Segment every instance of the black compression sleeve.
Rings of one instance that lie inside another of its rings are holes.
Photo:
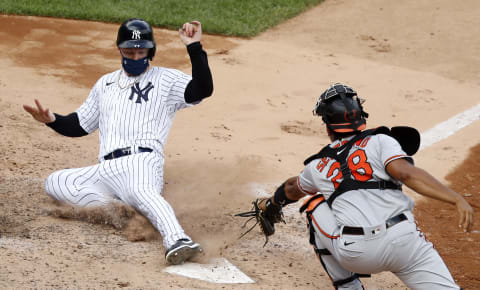
[[[74,112],[66,116],[62,116],[54,113],[56,120],[53,122],[45,124],[58,133],[65,136],[72,137],[79,137],[84,136],[88,134],[80,125],[77,113]]]
[[[278,187],[274,194],[274,201],[275,203],[280,205],[283,207],[289,204],[297,202],[297,200],[291,200],[287,198],[285,190],[286,182],[285,182],[280,186]]]
[[[207,54],[202,48],[201,42],[195,42],[188,45],[187,48],[190,58],[192,66],[192,80],[188,84],[184,93],[184,98],[187,103],[192,103],[197,102],[201,100],[210,96],[213,92],[213,81],[211,72],[208,63]]]

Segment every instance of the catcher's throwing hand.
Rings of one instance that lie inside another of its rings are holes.
[[[36,108],[28,105],[23,105],[24,110],[31,114],[33,118],[39,122],[46,123],[44,124],[50,123],[55,121],[55,116],[47,107],[45,110],[37,99],[35,99]]]
[[[192,43],[201,41],[202,36],[202,32],[201,23],[198,21],[191,21],[193,22],[188,22],[184,24],[183,24],[182,28],[179,29],[179,34],[182,41],[185,45],[188,45]]]
[[[459,216],[459,227],[463,229],[464,232],[470,232],[474,223],[474,212],[472,208],[465,199],[461,198],[460,197],[456,203],[457,209]]]
[[[265,234],[266,240],[264,246],[267,244],[269,236],[273,235],[275,231],[274,224],[280,222],[285,222],[283,218],[283,214],[282,207],[273,203],[270,198],[261,198],[263,199],[258,199],[252,202],[253,206],[252,210],[247,212],[236,214],[236,216],[245,217],[252,217],[246,221],[243,227],[245,227],[248,222],[253,219],[256,219],[256,223],[248,230],[239,237],[241,238],[249,232],[258,224],[260,225],[260,229]]]

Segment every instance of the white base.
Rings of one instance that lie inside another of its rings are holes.
[[[209,260],[209,264],[187,263],[180,265],[176,265],[167,267],[162,271],[172,274],[181,275],[187,277],[206,281],[214,283],[223,283],[227,284],[244,283],[255,283],[255,281],[253,280],[224,258],[217,258]]]

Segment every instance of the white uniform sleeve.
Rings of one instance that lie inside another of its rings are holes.
[[[318,190],[315,185],[314,180],[315,177],[314,174],[316,171],[315,164],[317,164],[318,163],[314,160],[308,164],[300,174],[297,179],[297,185],[298,187],[303,193],[311,195],[315,194],[319,191]]]
[[[80,125],[85,131],[89,134],[98,129],[99,123],[99,117],[100,113],[99,108],[99,96],[102,80],[101,82],[101,78],[94,86],[85,102],[76,110],[79,119]]]
[[[195,105],[196,103],[190,104],[186,103],[184,95],[187,84],[191,81],[192,77],[178,70],[173,69],[169,69],[166,73],[166,78],[169,78],[171,81],[171,86],[167,98],[167,104],[173,107],[175,111]]]
[[[384,167],[389,163],[394,160],[402,158],[412,158],[406,154],[401,147],[397,140],[387,135],[382,134],[378,134],[379,147],[380,153],[380,157]]]

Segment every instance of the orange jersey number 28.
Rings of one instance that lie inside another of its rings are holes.
[[[360,181],[365,182],[371,179],[373,171],[370,165],[367,160],[367,157],[363,149],[358,149],[349,156],[347,162],[353,176],[356,180]],[[343,178],[342,170],[341,172],[340,167],[340,163],[335,161],[331,166],[327,174],[327,178],[328,178],[333,182],[335,189],[340,185],[338,180]]]

